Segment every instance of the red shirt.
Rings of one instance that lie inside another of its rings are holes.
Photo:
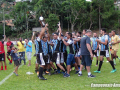
[[[7,51],[10,52],[11,52],[10,47],[13,43],[11,41],[6,43],[7,47]]]
[[[1,54],[5,53],[4,46],[4,41],[0,41],[0,54]]]

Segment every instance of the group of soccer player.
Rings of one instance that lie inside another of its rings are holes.
[[[119,48],[119,42],[120,44],[119,36],[116,35],[114,29],[110,34],[112,35],[110,36],[106,34],[106,29],[104,28],[101,29],[101,33],[102,37],[98,37],[96,33],[93,33],[93,37],[91,38],[90,38],[92,34],[91,30],[84,29],[82,33],[84,35],[81,35],[81,32],[77,32],[75,35],[75,32],[69,33],[71,32],[66,32],[64,36],[62,33],[62,31],[60,25],[59,26],[58,30],[54,33],[52,34],[52,38],[51,40],[51,35],[49,34],[48,25],[47,23],[42,29],[41,32],[36,32],[38,33],[33,32],[32,40],[35,45],[36,55],[36,66],[35,71],[39,74],[37,74],[39,79],[44,80],[48,80],[42,76],[45,73],[49,73],[49,75],[60,73],[60,70],[62,70],[63,76],[66,77],[70,77],[70,72],[73,66],[74,67],[75,67],[76,74],[78,74],[78,76],[82,76],[82,70],[85,65],[85,69],[87,69],[88,73],[88,77],[95,77],[95,76],[91,74],[90,70],[93,58],[93,54],[96,58],[96,66],[98,66],[98,70],[94,71],[96,73],[101,73],[101,70],[100,72],[103,62],[103,58],[106,57],[112,68],[111,74],[112,73],[116,72],[116,68],[115,67],[116,63],[115,62],[116,58],[120,58],[116,55]],[[51,70],[54,70],[53,74],[52,72],[51,74]],[[110,60],[110,53],[111,55],[111,59],[113,60]],[[100,60],[98,57],[100,54]],[[34,39],[35,36],[35,41]],[[99,65],[98,63],[99,61]]]
[[[116,67],[115,69],[116,62],[116,58],[120,59],[117,55],[117,50],[118,52],[120,40],[118,35],[116,35],[115,30],[112,30],[111,33],[110,32],[108,36],[106,33],[106,29],[104,28],[101,29],[101,35],[103,36],[99,37],[98,38],[97,33],[93,33],[93,37],[91,39],[92,31],[88,29],[84,29],[82,33],[80,32],[75,33],[75,32],[69,33],[71,32],[66,32],[64,36],[63,34],[59,23],[58,27],[59,26],[57,31],[51,35],[49,33],[48,24],[47,24],[42,28],[41,32],[33,32],[32,38],[32,42],[35,44],[36,58],[36,63],[35,70],[37,74],[39,79],[44,80],[48,80],[42,76],[46,73],[50,75],[55,74],[61,73],[59,72],[62,71],[64,77],[70,77],[70,72],[72,69],[72,67],[75,67],[75,74],[78,74],[78,76],[82,76],[82,72],[83,68],[86,69],[87,69],[88,75],[88,77],[92,77],[92,78],[97,77],[91,74],[90,69],[92,64],[93,56],[95,56],[96,58],[96,66],[98,66],[98,70],[94,71],[96,73],[101,73],[101,70],[100,72],[104,59],[103,61],[104,56],[110,64],[112,68],[111,74],[112,73],[116,72]],[[13,56],[16,61],[15,64],[17,66],[20,66],[19,65],[16,59],[18,59],[18,57],[14,53],[16,53],[18,50],[13,47],[13,43],[11,42],[9,38],[7,40],[6,46],[7,44],[7,59],[9,60],[9,64],[13,63],[12,62],[12,58]],[[5,56],[4,43],[6,36],[4,36],[4,40],[2,41],[0,41],[0,58],[1,68],[0,70],[3,70],[3,65],[2,61],[4,61],[5,65],[5,70],[7,70],[7,68],[5,60]],[[13,72],[18,76],[17,71]],[[12,55],[11,55],[11,49],[13,53]],[[11,59],[8,57],[11,56],[12,56]],[[53,70],[53,73],[51,73],[52,71],[50,70]],[[19,68],[17,67],[16,71]],[[99,55],[100,57],[99,59],[98,57]],[[111,60],[110,58],[111,55]],[[52,36],[52,40],[51,38]]]

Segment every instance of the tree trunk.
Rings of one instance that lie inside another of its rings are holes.
[[[69,30],[69,20],[68,22],[68,32]]]
[[[99,34],[100,32],[101,26],[101,22],[100,11],[100,6],[99,9]]]
[[[74,24],[71,23],[71,29],[73,33],[74,30]]]

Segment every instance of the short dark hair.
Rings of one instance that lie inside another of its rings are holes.
[[[105,32],[106,32],[106,28],[102,28],[101,30]]]
[[[14,45],[11,45],[10,48],[11,50]]]
[[[111,30],[115,33],[117,32],[115,30]]]
[[[80,31],[77,33],[81,35],[81,32]]]
[[[87,29],[86,29],[82,29],[85,30],[86,33]]]
[[[56,33],[53,33],[57,35],[58,35],[57,31]]]
[[[71,38],[72,37],[72,33],[69,32],[68,34]]]
[[[39,36],[40,32],[38,32],[34,35],[37,37]]]

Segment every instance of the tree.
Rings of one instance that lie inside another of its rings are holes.
[[[46,20],[47,23],[48,21],[49,26],[48,26],[51,31],[53,31],[57,30],[58,26],[57,25],[59,20],[57,16],[54,14],[49,14],[49,16]]]

